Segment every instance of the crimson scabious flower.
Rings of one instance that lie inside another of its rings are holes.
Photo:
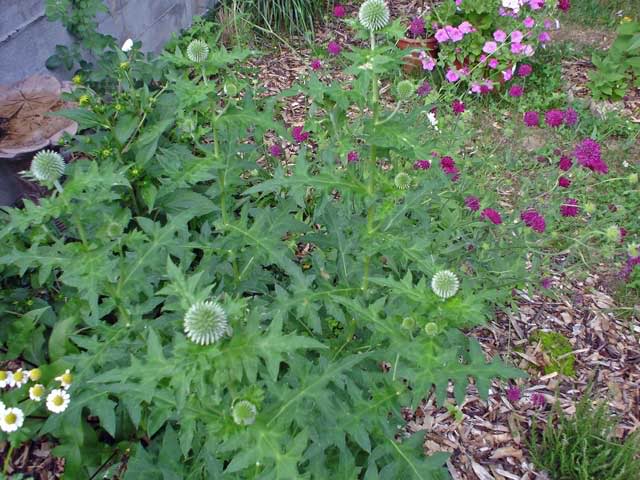
[[[314,59],[310,64],[311,69],[314,71],[316,71],[322,68],[322,64],[320,60],[318,59]]]
[[[539,125],[539,116],[538,112],[532,111],[527,111],[524,115],[523,119],[526,126],[529,127],[534,127]]]
[[[346,10],[344,6],[340,4],[336,4],[334,7],[333,12],[334,16],[338,18],[343,18],[346,14]]]
[[[564,123],[564,111],[557,109],[551,109],[545,113],[545,123],[549,126],[556,128],[560,126]]]
[[[339,43],[335,42],[336,41],[332,41],[328,43],[327,49],[328,53],[333,56],[337,56],[341,54],[342,48]]]
[[[559,186],[563,188],[568,188],[571,184],[571,180],[568,178],[564,176],[561,176],[558,181]]]
[[[452,109],[455,114],[460,114],[464,112],[465,110],[465,104],[461,101],[457,99],[455,99],[452,103]]]
[[[516,386],[511,386],[507,389],[506,393],[507,395],[507,399],[512,403],[514,403],[520,400],[521,396],[521,389]]]
[[[469,209],[474,212],[478,211],[480,208],[480,199],[474,196],[469,196],[464,199],[465,206]]]
[[[445,174],[447,174],[454,182],[458,180],[460,175],[459,176],[459,171],[456,166],[454,160],[450,156],[446,156],[441,158],[441,167]]]
[[[539,408],[544,407],[546,403],[546,399],[544,395],[540,393],[537,392],[531,395],[531,401],[534,407]]]
[[[565,111],[564,120],[565,125],[570,126],[575,126],[578,122],[578,114],[576,110],[570,107]]]
[[[628,234],[627,230],[623,227],[620,227],[619,230],[620,243],[623,243],[624,239],[627,235]]]
[[[640,265],[640,256],[635,256],[629,255],[625,265],[620,272],[620,275],[622,279],[628,282],[635,267]]]
[[[284,153],[283,150],[280,145],[276,144],[274,144],[270,146],[269,151],[271,155],[275,157],[279,157]]]
[[[530,76],[533,71],[533,67],[529,64],[523,64],[519,66],[517,71],[517,75],[524,78],[525,77]]]
[[[418,96],[424,96],[428,95],[431,91],[432,88],[431,88],[430,84],[426,81],[425,81],[417,88],[416,92]]]
[[[573,163],[570,157],[562,155],[558,165],[561,171],[567,171],[572,167]]]
[[[601,157],[601,149],[599,143],[591,138],[587,138],[577,145],[574,150],[574,154],[579,164],[593,171],[605,174],[608,172],[608,167]]]
[[[305,141],[309,138],[309,134],[308,132],[304,132],[304,127],[302,126],[297,126],[292,129],[292,136],[295,142],[297,143],[301,143]]]
[[[572,198],[566,198],[564,202],[560,207],[560,212],[563,217],[574,217],[578,215],[579,208],[577,200]]]
[[[349,151],[347,155],[347,161],[350,163],[355,163],[359,161],[359,156],[358,152],[354,151]]]
[[[545,277],[541,279],[541,286],[545,289],[549,289],[552,285],[552,279],[548,277]]]
[[[428,170],[431,166],[431,162],[428,160],[417,160],[414,164],[414,169],[421,170]]]
[[[417,18],[412,19],[409,26],[409,30],[411,34],[415,37],[419,37],[425,33],[425,24],[424,20],[420,17],[415,17]]]
[[[509,95],[512,97],[520,97],[522,96],[524,92],[524,88],[520,85],[512,85],[509,91]]]
[[[521,218],[526,225],[531,228],[535,231],[539,233],[543,233],[546,228],[546,223],[544,219],[535,209],[529,209],[521,213]]]
[[[489,208],[485,208],[481,213],[481,217],[488,220],[497,225],[502,223],[502,219],[500,213],[493,209]]]
[[[571,8],[571,4],[570,0],[559,0],[558,3],[558,9],[564,12],[566,12]]]

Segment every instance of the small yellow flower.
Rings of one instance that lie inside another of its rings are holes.
[[[0,388],[5,388],[10,382],[10,372],[4,371],[0,371]]]
[[[628,16],[624,16],[620,23],[622,24],[626,23],[630,23],[632,20],[632,18]]]
[[[129,62],[125,61],[126,62],[121,62],[119,66],[121,70],[127,70],[129,67]]]
[[[29,388],[29,398],[34,401],[40,401],[45,392],[44,386],[40,384],[37,384]]]
[[[82,83],[82,77],[79,75],[75,75],[72,79],[73,83],[77,85],[81,85]]]
[[[29,378],[27,373],[21,368],[14,372],[11,376],[10,385],[12,387],[20,388],[22,385],[26,384]]]
[[[108,148],[104,148],[101,153],[104,158],[108,158],[112,154],[112,150]]]
[[[29,374],[29,379],[34,382],[35,382],[41,379],[42,373],[39,367],[34,369],[30,370],[28,376]]]
[[[60,382],[62,388],[67,389],[70,387],[73,380],[73,375],[71,374],[69,369],[67,369],[64,374],[55,378],[55,380]]]
[[[3,410],[0,414],[0,429],[5,432],[9,433],[17,431],[24,423],[24,413],[18,408],[8,408]]]
[[[87,95],[81,95],[79,99],[79,103],[81,106],[85,106],[89,104],[90,104],[90,97]]]
[[[66,410],[69,404],[70,400],[70,396],[65,390],[59,389],[55,389],[47,396],[46,403],[47,409],[54,413],[60,413]]]
[[[123,110],[124,109],[123,105],[122,105],[118,103],[119,104],[115,104],[114,109],[119,112]]]

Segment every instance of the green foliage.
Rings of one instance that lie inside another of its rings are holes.
[[[312,33],[314,29],[314,23],[322,18],[327,8],[327,3],[323,0],[225,0],[225,4],[233,9],[234,15],[248,15],[250,22],[269,31],[283,32],[302,35]]]
[[[575,357],[572,353],[573,348],[568,339],[561,334],[556,332],[547,332],[539,331],[532,336],[532,340],[541,344],[542,350],[549,358],[550,364],[544,367],[545,374],[556,372],[569,376],[575,376],[575,371],[574,367]]]
[[[597,69],[590,74],[589,86],[594,97],[598,99],[610,98],[617,101],[623,97],[631,86],[640,88],[640,21],[625,21],[618,26],[616,39],[605,55],[594,53],[591,60]]]
[[[606,402],[593,407],[587,392],[577,405],[575,415],[569,418],[557,404],[554,413],[540,436],[534,428],[530,440],[530,454],[537,467],[552,473],[554,480],[594,480],[604,478],[615,480],[634,480],[640,476],[640,460],[637,456],[640,449],[640,437],[637,432],[628,436],[623,442],[614,437],[617,421],[615,417],[610,416]]]

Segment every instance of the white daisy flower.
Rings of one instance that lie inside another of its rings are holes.
[[[450,298],[456,294],[460,285],[458,278],[454,273],[448,270],[443,270],[436,273],[433,278],[431,284],[432,289],[436,295],[443,299]]]
[[[3,411],[0,414],[0,429],[5,432],[9,433],[17,431],[23,425],[24,421],[24,413],[18,408],[9,408],[1,410]]]
[[[2,370],[1,372],[0,370],[0,388],[4,388],[10,385],[11,372]]]
[[[6,405],[1,401],[0,402],[0,412],[2,412],[6,409]]]
[[[45,392],[44,386],[40,384],[37,384],[29,388],[29,398],[34,401],[40,401]]]
[[[129,52],[132,48],[134,43],[132,39],[130,38],[129,37],[124,43],[121,48],[122,51],[126,53],[127,52]]]
[[[39,369],[41,368],[36,368],[34,369],[33,369],[28,372],[29,380],[30,380],[34,382],[39,381],[42,375],[42,371]]]
[[[28,382],[29,377],[28,376],[28,372],[26,372],[21,368],[10,374],[10,381],[9,385],[12,387],[19,388]]]
[[[55,380],[60,382],[62,388],[67,389],[70,387],[73,380],[73,375],[71,374],[69,369],[67,369],[64,374],[55,378]]]
[[[228,323],[226,313],[219,303],[211,301],[200,301],[191,306],[185,315],[184,320],[184,330],[187,337],[196,344],[205,345],[217,342],[226,335],[232,335],[232,330]]]
[[[47,409],[54,413],[60,413],[66,410],[70,402],[70,395],[63,389],[55,389],[47,396],[46,403]]]

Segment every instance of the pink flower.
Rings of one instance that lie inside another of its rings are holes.
[[[523,94],[524,90],[522,86],[515,84],[517,85],[512,85],[509,91],[509,95],[512,97],[521,97]]]
[[[489,208],[485,208],[481,213],[481,217],[490,221],[494,224],[500,224],[502,223],[502,219],[500,213],[493,209]]]
[[[495,58],[491,58],[488,63],[488,65],[491,69],[495,69],[498,67],[499,63],[499,61]]]
[[[434,58],[424,52],[421,52],[420,57],[423,69],[426,70],[431,71],[435,68],[436,64]]]
[[[572,167],[573,163],[570,157],[562,155],[559,162],[559,166],[560,170],[565,171],[567,171]]]
[[[481,85],[477,83],[472,83],[471,88],[471,92],[474,93],[479,94],[481,91]]]
[[[568,188],[571,184],[571,180],[568,178],[564,176],[561,176],[558,181],[558,185],[563,188]]]
[[[578,113],[573,108],[569,107],[565,112],[564,121],[565,125],[570,126],[575,126],[578,122]]]
[[[539,125],[539,115],[537,112],[533,111],[527,111],[524,115],[524,122],[527,127],[534,127]]]
[[[474,212],[478,211],[480,208],[480,202],[478,198],[474,196],[469,196],[464,199],[465,206],[469,209]]]
[[[524,48],[522,44],[518,43],[512,43],[511,46],[511,52],[514,54],[521,54]]]
[[[419,37],[425,33],[425,24],[424,20],[420,17],[415,17],[417,18],[412,19],[409,26],[409,30],[411,34],[415,37]]]
[[[511,39],[512,43],[521,43],[524,37],[523,33],[521,31],[517,30],[516,30],[511,33]]]
[[[524,78],[525,77],[529,76],[533,71],[533,69],[531,65],[527,64],[521,64],[518,69],[517,71],[517,75]]]
[[[459,171],[455,165],[455,161],[449,156],[442,157],[440,162],[442,171],[449,176],[451,180],[455,182],[459,179]]]
[[[527,28],[530,29],[534,27],[535,25],[535,21],[532,17],[528,17],[523,21],[523,25]]]
[[[506,392],[509,402],[514,403],[520,400],[521,396],[521,391],[519,390],[521,389],[516,386],[510,386],[507,390]]]
[[[284,153],[283,150],[280,145],[276,144],[274,144],[270,146],[269,150],[270,154],[274,157],[279,157]]]
[[[453,69],[449,68],[451,69],[448,69],[446,75],[445,75],[447,80],[452,83],[457,82],[460,78],[459,74]]]
[[[359,161],[359,156],[358,152],[354,151],[349,151],[347,155],[347,159],[348,163],[355,163]]]
[[[461,101],[457,99],[455,99],[452,103],[452,109],[455,114],[460,114],[464,112],[465,110],[465,104]]]
[[[538,10],[542,9],[544,6],[545,0],[530,0],[529,4],[530,4],[531,9],[535,11]]]
[[[557,109],[553,109],[545,112],[545,123],[549,126],[555,128],[561,126],[564,122],[564,111]]]
[[[510,81],[513,76],[513,74],[512,69],[507,69],[502,72],[502,74],[504,81]]]
[[[458,27],[459,31],[464,35],[471,33],[475,31],[475,29],[472,25],[472,24],[467,21],[463,21]]]
[[[344,6],[337,3],[334,7],[333,12],[334,16],[338,18],[343,18],[346,14],[346,10]]]
[[[545,19],[544,24],[544,28],[548,30],[552,28],[554,24],[554,22],[550,19]]]
[[[579,164],[595,172],[606,174],[608,171],[608,166],[602,159],[600,145],[594,140],[588,137],[575,147],[574,154]]]
[[[534,48],[530,45],[525,45],[523,51],[524,55],[528,57],[534,56],[535,52]]]
[[[570,198],[566,198],[564,203],[560,207],[560,212],[563,217],[574,217],[578,215],[579,208],[578,205],[578,200]]]
[[[428,160],[417,160],[414,164],[414,169],[419,170],[428,170],[431,166],[431,162]]]
[[[500,42],[501,43],[505,41],[507,37],[507,34],[502,30],[497,30],[493,33],[493,37],[496,42]]]
[[[541,43],[546,43],[550,41],[551,39],[551,38],[548,32],[544,31],[539,34],[538,39]]]
[[[487,41],[484,45],[482,49],[482,51],[488,54],[492,54],[497,50],[497,46],[496,42],[491,41]]]
[[[571,8],[571,4],[570,0],[559,0],[558,3],[558,9],[564,12],[566,12]]]
[[[436,40],[440,43],[444,43],[448,41],[450,39],[449,36],[444,28],[441,28],[436,31],[435,36]]]
[[[330,41],[328,45],[327,50],[330,55],[335,56],[340,55],[342,48],[340,44],[334,41]]]
[[[417,88],[416,92],[418,96],[424,96],[428,95],[431,91],[432,88],[431,88],[430,84],[426,81],[425,81]]]
[[[531,399],[533,406],[537,408],[541,408],[545,406],[546,404],[546,399],[544,395],[540,393],[536,392],[536,393],[532,394]]]
[[[549,289],[552,285],[552,279],[548,277],[546,277],[541,279],[541,286],[545,289]]]
[[[463,39],[464,35],[463,34],[458,28],[450,26],[445,26],[446,33],[453,42],[457,42]]]
[[[535,209],[530,209],[525,211],[521,213],[521,218],[525,224],[527,226],[531,228],[535,231],[539,233],[543,233],[546,228],[546,224],[544,219]]]
[[[292,128],[292,136],[295,142],[297,143],[301,143],[305,141],[309,138],[309,134],[308,132],[304,132],[304,127],[302,126],[297,126]]]
[[[315,59],[311,62],[310,66],[313,71],[316,71],[322,68],[322,64],[320,60],[319,59]]]

